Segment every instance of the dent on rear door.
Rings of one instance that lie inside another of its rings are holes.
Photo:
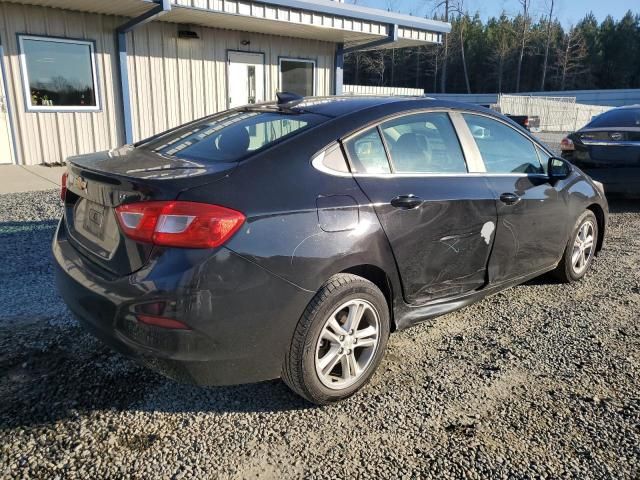
[[[401,277],[405,299],[408,303],[419,304],[438,299],[457,295],[483,287],[486,282],[486,270],[495,235],[496,215],[495,201],[483,178],[463,175],[447,177],[400,177],[384,179],[372,177],[358,177],[358,182],[374,205],[378,217],[390,242]],[[412,209],[395,208],[389,201],[395,197],[409,193],[418,196],[423,200],[421,205]]]

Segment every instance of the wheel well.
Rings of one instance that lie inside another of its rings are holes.
[[[605,215],[603,210],[601,206],[597,204],[593,204],[586,208],[593,212],[596,217],[598,224],[598,237],[596,249],[596,252],[600,251],[602,248],[604,240],[605,228]]]
[[[381,291],[385,297],[389,310],[391,331],[395,331],[395,324],[393,311],[393,294],[391,282],[384,270],[374,265],[366,264],[363,265],[353,266],[339,273],[350,273],[362,277],[376,285]]]

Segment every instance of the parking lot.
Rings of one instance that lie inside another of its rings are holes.
[[[49,249],[60,207],[56,191],[0,195],[0,478],[425,478],[505,478],[510,477],[639,478],[640,469],[640,202],[614,202],[606,246],[584,282],[565,286],[545,277],[503,292],[470,307],[415,328],[392,335],[387,354],[370,387],[346,402],[328,407],[312,407],[291,393],[280,381],[234,387],[204,388],[180,385],[156,375],[109,350],[80,329],[55,293]]]

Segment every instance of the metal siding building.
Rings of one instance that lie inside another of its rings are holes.
[[[275,99],[275,92],[294,84],[314,95],[341,93],[343,53],[359,49],[402,47],[439,42],[443,32],[449,31],[449,24],[324,0],[277,0],[261,2],[234,0],[29,0],[22,2],[0,0],[0,65],[0,141],[0,163],[36,164],[63,162],[68,156],[111,148],[147,137],[175,126],[236,105]],[[50,87],[65,79],[53,78],[46,71],[80,71],[85,59],[77,55],[82,51],[87,53],[87,75],[94,83],[71,88],[75,100],[58,100],[70,94],[70,86]],[[308,85],[296,85],[305,73]],[[68,64],[69,59],[79,59],[78,65]]]

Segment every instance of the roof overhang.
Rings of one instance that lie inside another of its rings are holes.
[[[391,37],[393,30],[397,30],[394,40],[380,44],[377,48],[400,48],[441,42],[442,34],[450,31],[450,24],[442,22],[327,0],[269,0],[265,1],[225,0],[212,1],[202,0],[172,0],[172,9],[157,20],[159,21],[204,26],[249,32],[318,40],[344,44],[346,48],[369,44]],[[81,11],[134,17],[143,14],[156,6],[153,0],[23,0],[22,3]]]

